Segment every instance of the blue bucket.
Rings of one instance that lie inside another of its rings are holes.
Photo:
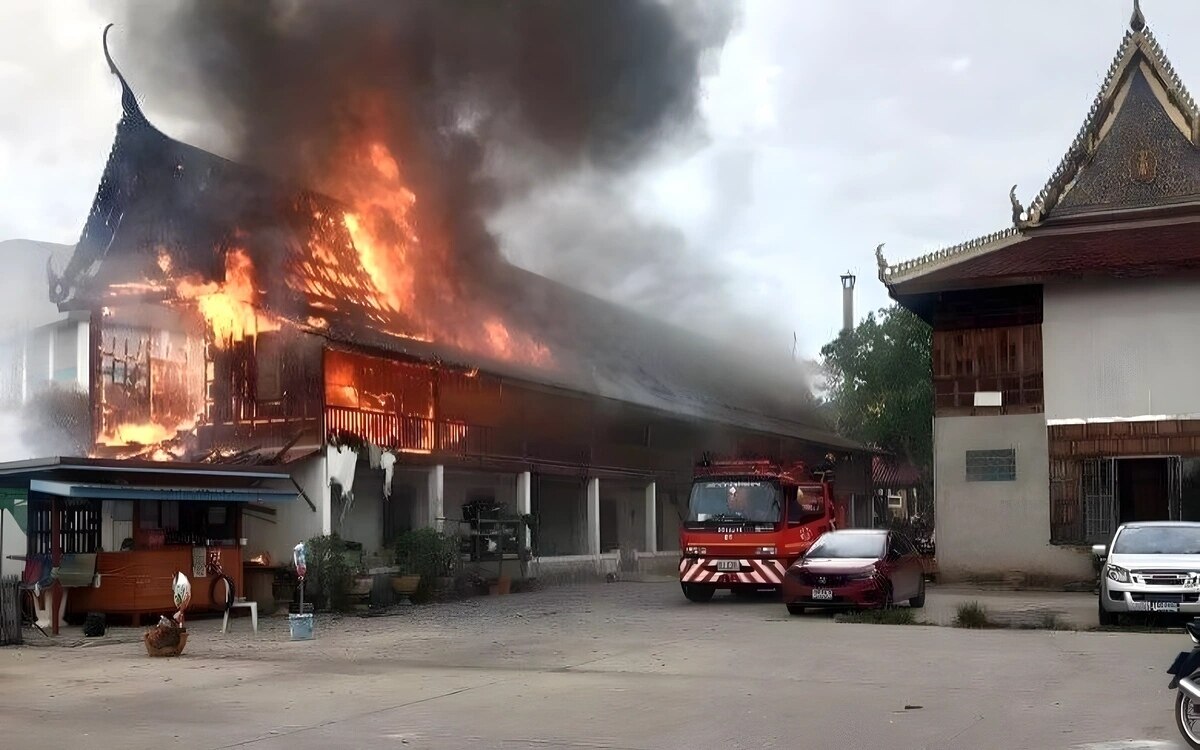
[[[291,640],[295,641],[300,640],[311,640],[314,636],[314,629],[313,614],[289,614],[289,622],[290,626]]]

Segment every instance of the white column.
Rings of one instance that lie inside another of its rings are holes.
[[[600,511],[599,507],[600,493],[599,478],[592,478],[588,480],[586,492],[587,512],[587,526],[588,554],[595,557],[600,556]]]
[[[516,475],[516,496],[515,501],[518,514],[525,515],[531,513],[531,472],[521,472]],[[531,544],[530,531],[526,526],[523,531],[525,549],[529,549]]]
[[[651,482],[646,485],[645,492],[645,551],[652,554],[657,552],[657,516],[656,483]]]
[[[444,506],[444,468],[441,464],[430,468],[428,476],[427,507],[427,513],[426,520],[428,527],[441,531],[443,526]]]
[[[91,374],[90,369],[90,325],[88,321],[81,321],[78,325],[76,336],[76,365],[77,369],[76,384],[86,393],[89,388]]]

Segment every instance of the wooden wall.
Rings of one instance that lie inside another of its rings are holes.
[[[689,479],[693,466],[706,452],[725,457],[764,457],[782,461],[804,460],[814,464],[824,459],[825,447],[740,428],[678,417],[628,404],[478,372],[468,373],[423,363],[330,349],[326,354],[326,426],[360,425],[350,431],[373,442],[407,451],[409,463],[428,462],[428,452],[444,463],[502,470],[533,465],[541,472],[571,475],[617,473]],[[406,444],[391,442],[398,433]],[[420,428],[410,436],[410,422]],[[847,476],[847,483],[859,477]]]
[[[1041,413],[1044,409],[1041,315],[1041,287],[1014,287],[1008,288],[946,293],[938,296],[932,318],[932,373],[936,416],[954,416],[980,413],[995,414]],[[1003,407],[977,410],[973,402],[977,391],[1000,391],[1003,395]]]
[[[1172,419],[1170,420],[1092,423],[1085,424],[1053,425],[1049,427],[1049,453],[1052,460],[1103,456],[1124,457],[1172,455],[1189,456],[1200,456],[1200,419]]]

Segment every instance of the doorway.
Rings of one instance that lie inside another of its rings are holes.
[[[1116,461],[1118,512],[1117,523],[1170,520],[1178,517],[1175,507],[1179,501],[1178,483],[1172,481],[1172,475],[1178,473],[1178,459],[1167,457],[1149,458],[1123,458]]]

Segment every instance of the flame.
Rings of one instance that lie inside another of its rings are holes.
[[[418,222],[419,198],[406,182],[403,162],[376,133],[386,132],[380,112],[368,102],[359,113],[365,129],[358,140],[346,142],[328,175],[326,187],[349,207],[338,216],[314,206],[311,213],[319,234],[329,232],[330,222],[340,222],[353,247],[349,258],[336,252],[327,237],[309,239],[307,256],[293,271],[292,285],[309,293],[314,308],[335,309],[349,297],[360,306],[380,311],[380,316],[368,315],[369,321],[384,331],[411,339],[438,342],[497,359],[545,367],[553,364],[553,355],[545,345],[469,296],[453,281],[463,272],[444,238]],[[348,258],[356,259],[359,269],[349,267]]]
[[[176,290],[180,299],[194,302],[209,326],[215,343],[218,347],[224,347],[230,342],[243,340],[261,332],[279,330],[280,325],[277,319],[256,309],[259,294],[255,284],[255,275],[252,261],[244,250],[235,247],[226,253],[226,275],[224,283],[203,282],[194,277],[184,278],[178,282]]]
[[[172,428],[158,423],[148,422],[146,423],[124,423],[114,426],[98,437],[97,442],[104,445],[113,446],[146,445],[159,444],[177,437],[179,432],[184,432],[192,429],[195,425],[183,424]]]

